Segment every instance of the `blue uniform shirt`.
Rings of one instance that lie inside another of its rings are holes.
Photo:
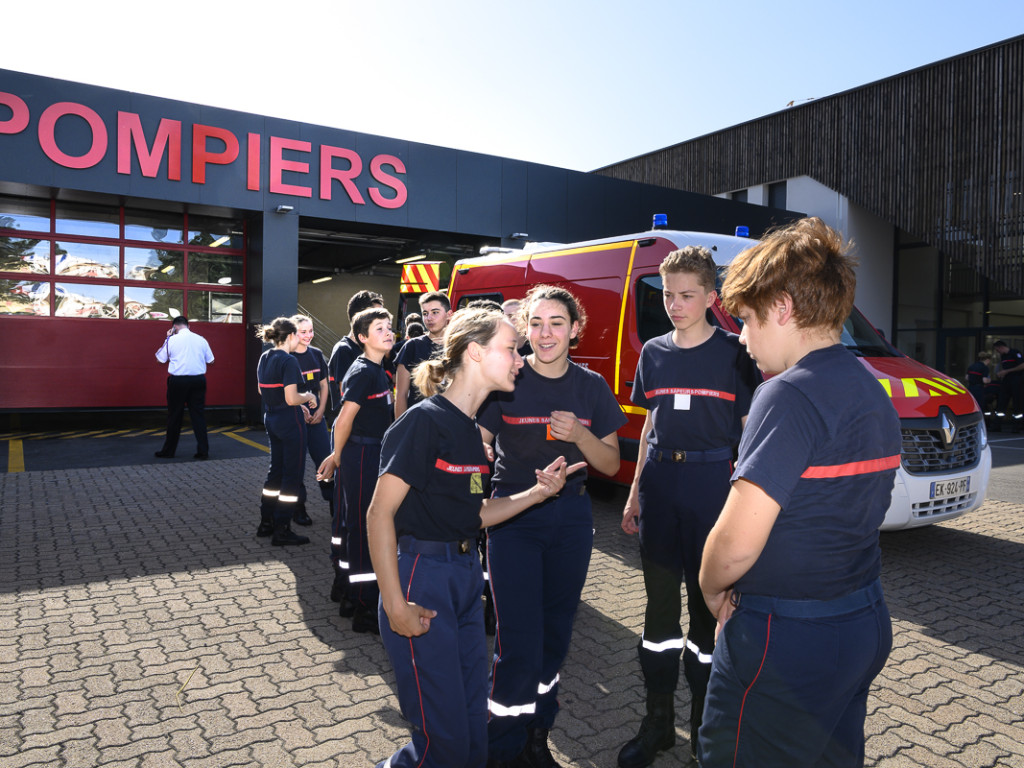
[[[402,347],[395,360],[395,365],[404,365],[411,376],[419,363],[431,358],[442,349],[441,344],[435,344],[426,334],[407,341]],[[423,395],[411,381],[407,401],[407,407],[423,400]]]
[[[356,358],[360,356],[362,351],[358,344],[349,336],[345,336],[334,345],[328,364],[329,391],[331,398],[331,407],[336,410],[341,408],[341,384],[349,368]]]
[[[392,422],[394,412],[389,379],[382,366],[360,355],[350,366],[342,383],[342,403],[354,402],[360,405],[352,427],[351,436],[381,439]]]
[[[646,436],[648,444],[666,450],[706,451],[738,445],[742,429],[741,418],[749,412],[752,393],[761,380],[760,374],[736,335],[717,328],[708,340],[694,348],[680,348],[672,340],[672,332],[649,340],[642,349],[631,396],[632,403],[651,411],[653,430]]]
[[[900,460],[901,434],[897,413],[885,391],[854,355],[839,344],[809,353],[791,368],[762,384],[754,395],[733,478],[753,482],[782,507],[760,557],[735,586],[738,591],[784,598],[829,600],[842,596],[871,583],[880,573],[879,527],[890,504],[895,472]]]
[[[301,406],[287,406],[284,395],[284,387],[293,384],[301,391],[302,381],[301,369],[296,359],[284,350],[275,348],[265,351],[262,355],[257,366],[257,376],[260,390],[265,410],[277,410],[287,407],[299,408]]]
[[[309,346],[304,353],[294,352],[290,354],[299,362],[302,378],[302,382],[299,387],[299,392],[311,392],[316,395],[319,402],[320,392],[320,382],[328,377],[328,366],[322,352],[318,348]]]
[[[530,488],[536,481],[535,469],[544,467],[561,455],[570,464],[585,460],[576,444],[552,439],[547,435],[551,411],[571,411],[592,433],[600,439],[616,431],[626,423],[626,418],[606,382],[600,375],[569,361],[567,372],[557,379],[548,378],[536,373],[528,363],[520,370],[513,393],[495,392],[488,398],[478,415],[480,425],[495,435],[496,467],[494,481],[514,491]],[[587,473],[585,467],[567,478],[567,487],[584,481]]]
[[[478,535],[481,523],[480,511],[483,500],[487,497],[489,468],[476,422],[439,394],[427,399],[402,414],[387,432],[382,448],[380,474],[390,473],[401,479],[411,487],[394,517],[397,536],[411,535],[419,539],[437,541],[451,541],[474,538]]]

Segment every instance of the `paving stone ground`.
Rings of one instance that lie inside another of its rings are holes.
[[[297,548],[275,548],[253,536],[265,457],[16,473],[0,477],[0,767],[9,768],[48,766],[123,768],[322,767],[371,766],[408,739],[386,657],[377,638],[353,633],[328,599],[330,575],[326,505],[311,501],[313,544]],[[952,523],[883,537],[884,581],[895,626],[895,647],[869,701],[867,753],[869,766],[945,768],[1024,765],[1024,505],[989,501],[980,511]],[[595,504],[595,548],[569,660],[562,672],[561,713],[551,739],[556,758],[570,766],[613,767],[619,746],[634,733],[642,713],[642,690],[635,650],[645,608],[636,544],[618,529],[619,495]],[[687,765],[686,692],[678,692],[678,747],[655,762],[656,767]]]

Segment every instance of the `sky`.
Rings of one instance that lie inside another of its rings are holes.
[[[122,1],[11,0],[0,13],[4,29],[0,68],[321,125],[588,171],[944,59],[1024,34],[1023,0],[846,0],[718,0],[712,3],[689,0],[297,0]]]

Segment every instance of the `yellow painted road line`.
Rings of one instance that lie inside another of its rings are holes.
[[[223,434],[242,443],[256,448],[268,453],[270,452],[268,447],[259,443],[252,441],[233,432],[224,432]]]
[[[25,471],[23,448],[23,441],[19,439],[12,439],[8,441],[8,473],[14,473]]]

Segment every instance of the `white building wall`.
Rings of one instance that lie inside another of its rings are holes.
[[[837,192],[807,176],[787,179],[786,208],[820,218],[841,233],[845,239],[852,240],[854,245],[853,253],[859,260],[857,271],[858,282],[855,303],[865,316],[891,340],[892,336],[893,299],[894,227],[855,204]],[[767,201],[767,184],[748,188],[748,203],[762,203]],[[722,193],[719,197],[729,197]]]

